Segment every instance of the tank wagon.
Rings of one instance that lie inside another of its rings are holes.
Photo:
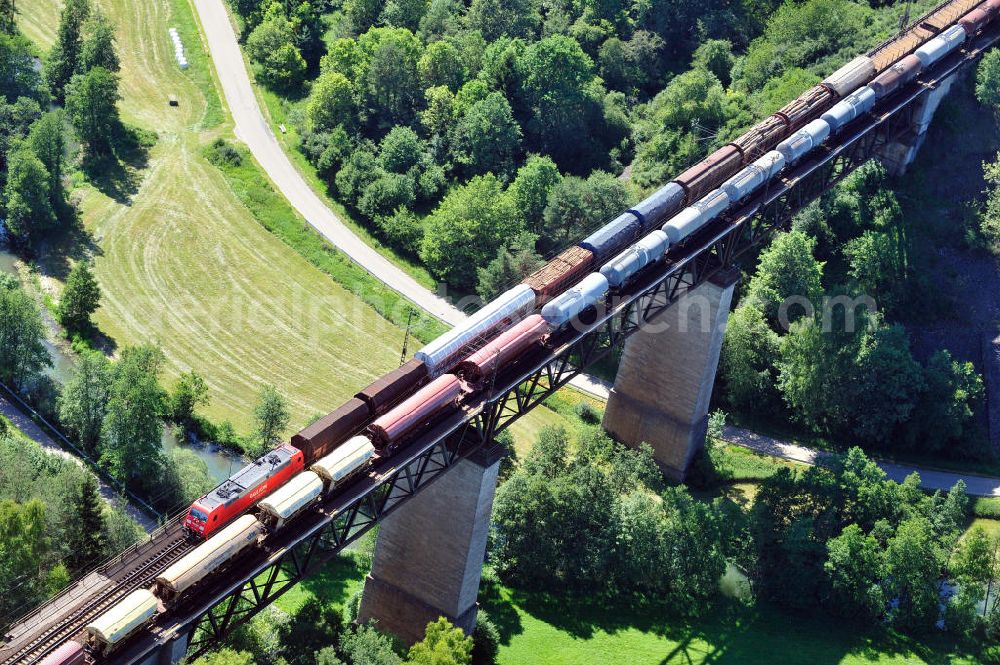
[[[350,482],[376,461],[389,457],[470,396],[481,391],[498,370],[506,370],[586,311],[668,256],[671,243],[681,243],[793,165],[967,41],[1000,14],[1000,0],[988,0],[963,12],[952,12],[951,23],[932,37],[916,39],[912,29],[898,39],[911,45],[887,61],[892,45],[880,49],[877,59],[858,57],[736,140],[720,148],[577,245],[572,246],[460,326],[421,350],[414,359],[368,386],[348,402],[293,437],[291,445],[285,445],[253,462],[207,496],[195,502],[185,523],[192,535],[208,539],[157,578],[152,591],[137,590],[88,626],[87,647],[100,654],[108,653],[155,615],[157,598],[168,604],[300,514]],[[73,663],[75,648],[67,644],[63,662]],[[260,518],[244,513],[257,502]],[[280,493],[270,494],[294,477],[299,478]]]

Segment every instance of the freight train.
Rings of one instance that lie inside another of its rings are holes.
[[[369,385],[345,404],[292,437],[290,442],[262,456],[190,506],[183,525],[191,537],[205,541],[157,577],[152,589],[136,591],[88,626],[88,644],[93,653],[108,654],[155,616],[157,603],[166,609],[208,577],[343,486],[366,473],[471,396],[481,392],[500,369],[508,370],[615,290],[622,289],[644,271],[664,260],[671,250],[755,192],[887,97],[980,32],[1000,11],[1000,0],[986,0],[932,37],[908,47],[912,50],[879,72],[874,60],[866,55],[855,59],[735,140],[722,147],[577,244],[565,250],[525,280],[416,353],[413,359]],[[48,658],[45,665],[76,663],[81,650],[68,644]],[[955,2],[942,5],[940,11],[951,9]],[[898,39],[911,45],[912,35]]]

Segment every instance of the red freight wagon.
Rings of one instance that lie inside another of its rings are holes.
[[[184,527],[187,532],[201,538],[206,538],[286,482],[304,468],[304,453],[286,443],[259,458],[239,471],[218,487],[193,503],[184,521]]]
[[[553,328],[538,314],[529,317],[512,328],[506,331],[481,349],[472,354],[458,365],[457,371],[471,383],[476,383],[489,378],[496,368],[505,367],[531,346],[544,338]]]
[[[426,379],[428,374],[426,365],[420,360],[412,359],[410,361],[384,375],[356,394],[356,397],[367,404],[372,417],[383,414],[404,397],[412,392]]]
[[[379,451],[395,449],[404,437],[408,438],[418,432],[436,415],[456,403],[459,398],[469,390],[466,384],[453,374],[445,374],[432,381],[391,411],[375,420],[369,427],[373,444]]]

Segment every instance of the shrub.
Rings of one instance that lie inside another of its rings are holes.
[[[601,415],[599,411],[592,406],[589,402],[583,401],[577,404],[574,410],[577,416],[584,422],[591,425],[599,423],[601,420]]]
[[[477,617],[477,622],[473,634],[473,648],[472,661],[473,665],[493,665],[496,661],[499,650],[500,637],[498,629],[487,613],[480,610]]]
[[[218,137],[206,150],[206,157],[210,163],[218,167],[227,166],[239,167],[242,163],[242,156],[237,148],[224,139]]]

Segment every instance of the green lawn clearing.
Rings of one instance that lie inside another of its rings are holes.
[[[802,665],[829,664],[856,665],[871,663],[904,665],[996,662],[1000,652],[967,654],[945,641],[920,642],[888,633],[865,634],[848,625],[828,618],[787,614],[768,607],[749,608],[726,604],[699,620],[676,619],[657,609],[607,608],[596,602],[579,601],[498,587],[481,594],[481,604],[500,629],[502,644],[498,661],[499,665],[688,665],[717,664]]]

